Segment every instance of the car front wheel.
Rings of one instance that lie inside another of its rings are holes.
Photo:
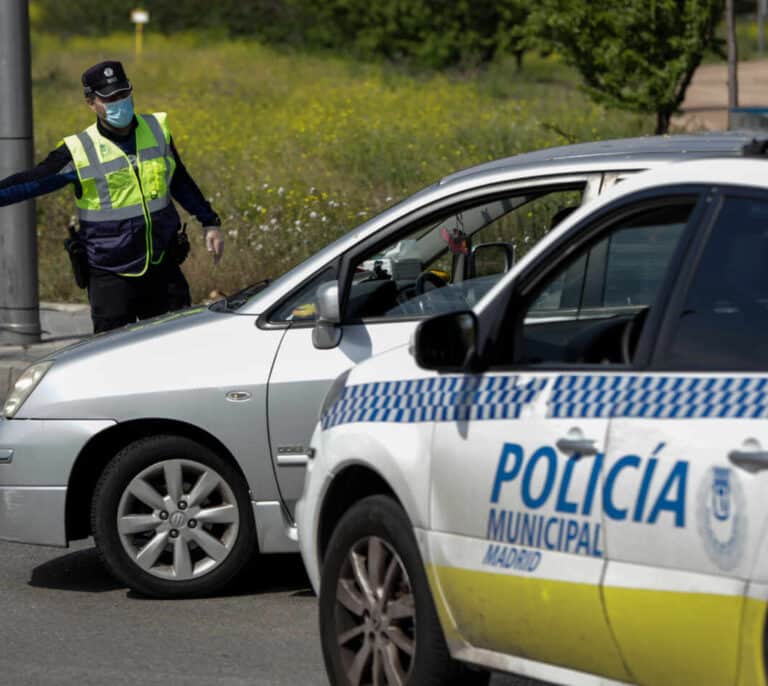
[[[206,447],[185,437],[162,435],[139,440],[123,449],[108,465],[97,484],[92,505],[92,531],[102,560],[114,576],[131,588],[147,596],[173,598],[209,595],[219,590],[239,572],[255,551],[256,539],[248,489],[242,477],[231,464]]]
[[[391,497],[371,496],[357,503],[342,517],[331,538],[323,564],[319,602],[321,639],[327,672],[333,686],[396,685],[424,686],[448,684],[478,686],[489,683],[488,673],[471,670],[451,658],[443,636],[411,525],[404,511]]]

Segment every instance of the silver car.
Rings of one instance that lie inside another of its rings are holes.
[[[493,162],[449,176],[371,219],[273,282],[258,284],[206,308],[194,308],[90,338],[29,367],[7,397],[0,423],[0,539],[57,546],[92,535],[105,565],[119,580],[142,594],[159,597],[186,597],[213,593],[231,580],[254,553],[298,552],[294,510],[302,488],[309,443],[321,401],[332,381],[353,364],[406,342],[419,321],[432,314],[471,308],[512,265],[516,251],[534,243],[565,215],[633,172],[686,157],[739,155],[752,137],[745,133],[619,140],[556,148]],[[541,298],[536,315],[546,319],[567,315],[568,299]],[[599,256],[587,268],[596,280],[605,270]],[[596,281],[596,307],[606,307]]]

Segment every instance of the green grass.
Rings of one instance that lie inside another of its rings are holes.
[[[653,119],[607,110],[595,105],[578,90],[578,77],[555,58],[527,57],[523,72],[517,72],[512,61],[469,73],[407,73],[387,65],[362,64],[326,56],[285,53],[250,42],[221,42],[202,35],[146,36],[142,62],[135,62],[131,35],[115,35],[96,41],[81,38],[61,39],[36,33],[33,38],[33,66],[36,158],[41,159],[64,136],[89,126],[92,115],[83,103],[79,78],[85,67],[105,58],[123,59],[134,86],[138,111],[166,111],[183,161],[223,219],[227,242],[224,260],[214,268],[193,229],[193,254],[184,266],[197,301],[215,288],[228,292],[264,277],[276,276],[367,217],[448,173],[473,164],[534,149],[571,142],[651,133]],[[75,287],[62,245],[74,206],[68,191],[62,191],[38,200],[41,298],[55,300],[83,300],[84,294]]]

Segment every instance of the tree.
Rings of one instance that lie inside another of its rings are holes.
[[[522,69],[523,57],[525,51],[530,47],[532,43],[528,21],[530,11],[529,4],[526,0],[504,0],[495,3],[499,19],[497,26],[496,39],[496,48],[497,54],[511,54],[515,57],[518,71]]]
[[[306,37],[310,44],[319,44],[329,48],[351,50],[364,58],[382,57],[392,60],[406,60],[439,68],[457,65],[488,62],[500,54],[514,54],[520,65],[525,47],[526,31],[524,27],[529,10],[527,0],[454,0],[448,3],[442,0],[290,0],[284,0],[295,7],[307,26]]]
[[[544,42],[562,54],[581,73],[587,92],[598,102],[637,112],[656,115],[656,133],[668,132],[671,116],[679,109],[692,78],[706,51],[714,47],[716,28],[723,15],[723,0],[623,0],[620,8],[614,0],[541,0],[531,19],[535,30]]]
[[[131,7],[142,6],[150,11],[152,31],[171,32],[202,28],[237,35],[251,35],[266,42],[289,44],[300,48],[317,47],[352,53],[365,59],[383,58],[395,61],[406,61],[438,68],[481,64],[503,54],[514,54],[520,67],[529,34],[525,25],[530,0],[363,0],[178,0],[69,0],[35,0],[38,28],[56,33],[97,35],[131,28],[128,18]]]

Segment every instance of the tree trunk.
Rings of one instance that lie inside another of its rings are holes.
[[[655,133],[658,135],[662,135],[668,133],[669,128],[671,119],[672,111],[665,109],[657,111],[657,121]]]
[[[738,55],[735,26],[734,0],[726,0],[726,12],[728,55],[728,108],[729,106],[728,120],[729,128],[731,128],[732,118],[732,109],[738,107],[738,75],[737,71]]]
[[[680,107],[684,101],[687,89],[690,85],[694,75],[700,64],[701,54],[695,58],[682,78],[677,90],[674,103],[668,109],[668,113],[666,125],[668,129],[672,114],[679,111]],[[657,120],[657,127],[661,126],[661,122]]]

